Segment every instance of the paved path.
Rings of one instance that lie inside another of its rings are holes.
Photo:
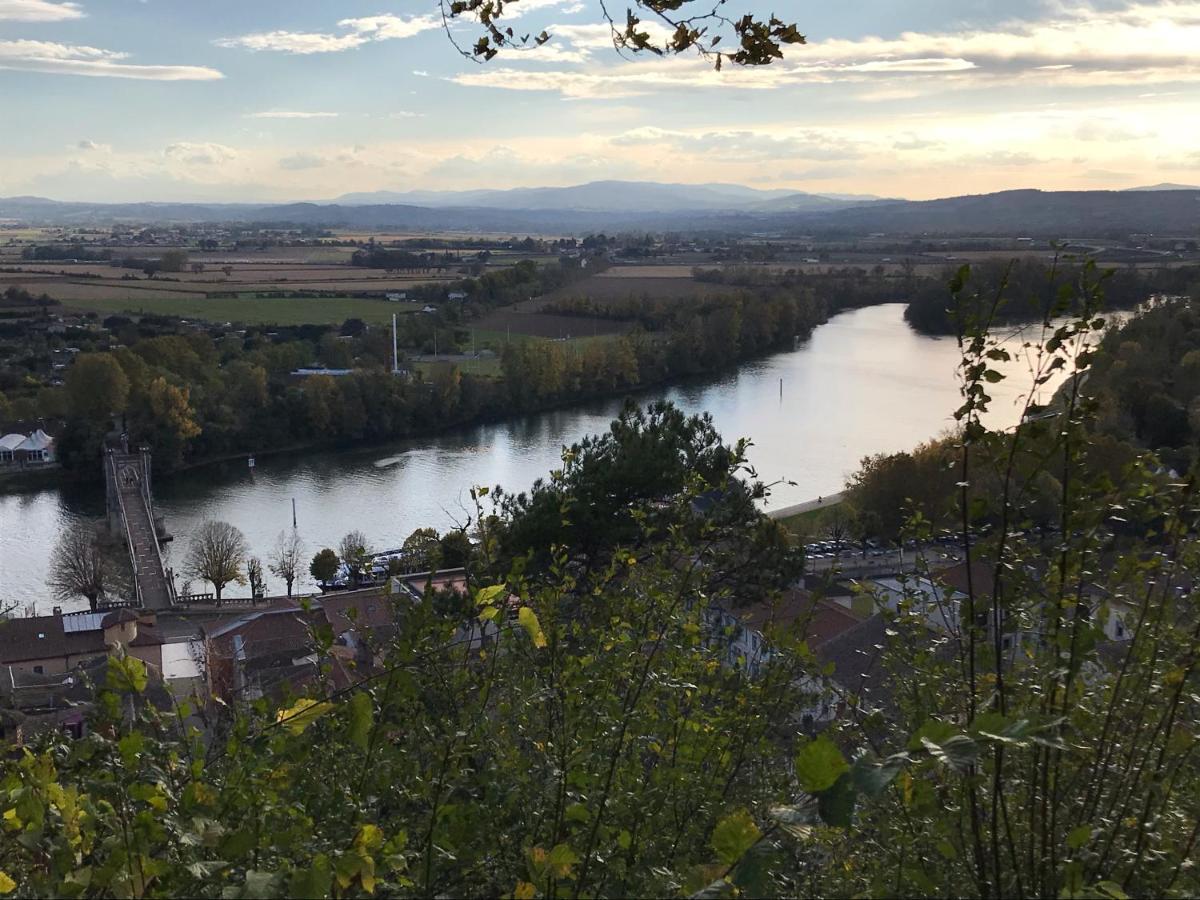
[[[770,518],[777,519],[788,518],[803,513],[834,506],[842,502],[844,498],[844,492],[838,492],[826,496],[766,512]]]

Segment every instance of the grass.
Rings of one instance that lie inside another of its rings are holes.
[[[590,335],[574,337],[560,341],[535,335],[519,333],[515,331],[510,334],[504,331],[481,329],[473,329],[477,348],[491,348],[497,353],[501,353],[506,343],[517,343],[529,341],[541,341],[554,340],[566,347],[580,347],[593,343],[600,343],[613,339],[615,335]]]
[[[124,313],[165,315],[220,323],[235,322],[250,324],[298,325],[305,324],[339,324],[349,318],[358,318],[370,324],[389,324],[393,313],[406,313],[417,305],[383,300],[347,297],[327,298],[235,298],[207,299],[201,296],[181,296],[177,298],[151,299],[133,298],[69,301],[67,305],[76,310],[104,314]]]
[[[447,362],[424,361],[415,363],[414,367],[424,375],[429,376],[452,365],[456,366],[461,373],[475,376],[491,378],[499,378],[502,374],[501,363],[498,357],[484,358]]]

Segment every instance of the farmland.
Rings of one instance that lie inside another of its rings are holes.
[[[106,314],[130,313],[163,315],[217,322],[284,325],[318,324],[337,325],[352,317],[373,324],[387,324],[394,313],[411,312],[418,308],[415,304],[397,303],[383,300],[351,297],[309,298],[206,298],[202,295],[188,294],[144,298],[139,295],[117,299],[93,299],[65,304],[71,309]]]

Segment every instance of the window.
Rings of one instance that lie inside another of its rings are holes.
[[[44,674],[44,667],[41,665],[36,665],[32,667],[35,674]]]

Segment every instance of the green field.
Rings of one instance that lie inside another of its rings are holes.
[[[176,298],[147,300],[134,298],[69,301],[66,305],[75,310],[106,315],[123,313],[167,315],[218,323],[235,322],[250,324],[298,325],[305,324],[339,324],[350,318],[358,318],[373,325],[390,323],[392,313],[406,313],[418,308],[419,304],[390,302],[385,300],[347,297],[319,298],[232,298],[208,299],[201,297],[182,297]]]
[[[499,378],[502,374],[500,358],[495,357],[448,362],[422,361],[414,364],[415,368],[428,377],[453,365],[457,367],[461,373],[480,377]]]

